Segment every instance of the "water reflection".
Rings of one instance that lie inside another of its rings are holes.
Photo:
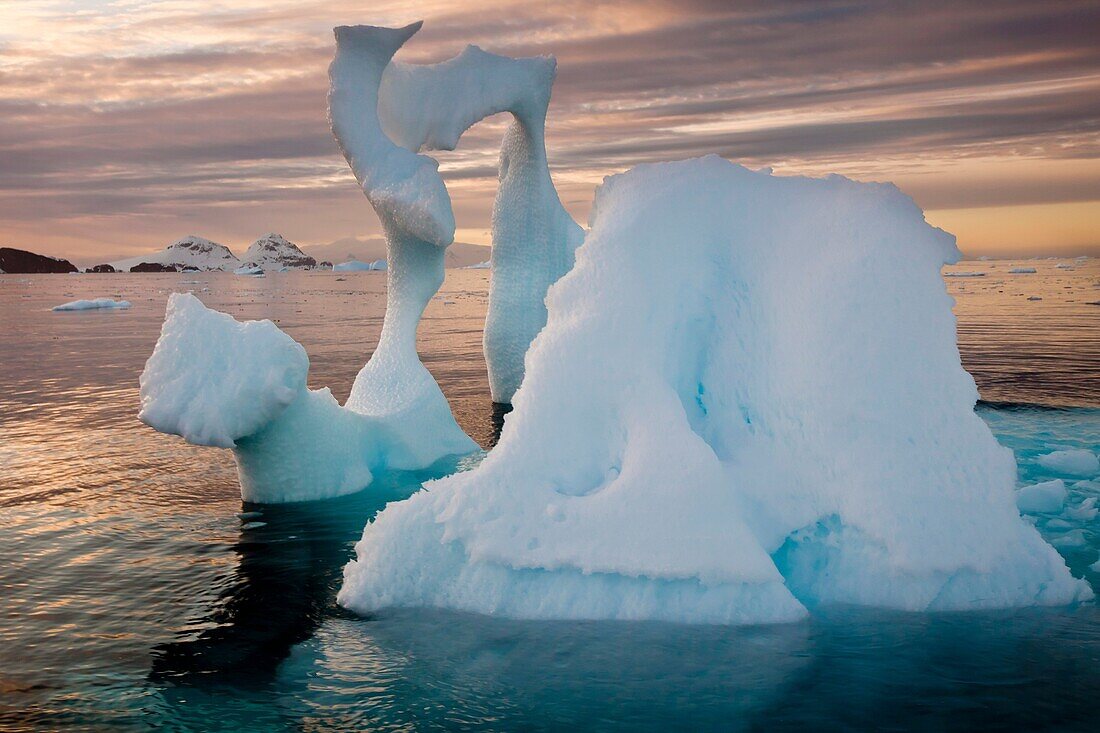
[[[420,488],[423,481],[453,472],[460,465],[452,459],[420,472],[392,472],[379,476],[368,489],[349,496],[322,501],[275,505],[242,503],[240,538],[232,548],[238,559],[234,580],[202,617],[187,625],[203,629],[197,635],[192,631],[181,632],[181,639],[154,647],[151,680],[196,683],[229,683],[239,686],[264,686],[295,645],[309,638],[324,617],[342,613],[334,600],[342,578],[342,568],[353,555],[353,547],[367,522],[390,501],[401,500]]]

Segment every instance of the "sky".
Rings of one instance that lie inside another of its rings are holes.
[[[415,1],[285,0],[0,0],[0,244],[73,259],[80,265],[156,250],[189,233],[205,236],[241,252],[256,237],[273,230],[308,248],[347,238],[376,239],[381,227],[332,140],[326,117],[327,67],[333,52],[332,26],[358,23],[398,26],[423,18],[425,26],[397,55],[403,61],[428,64],[456,55],[467,43],[510,56],[553,54],[559,65],[548,121],[548,156],[563,204],[584,225],[594,189],[604,177],[642,163],[715,153],[754,168],[768,166],[781,175],[840,173],[860,180],[893,181],[925,208],[929,222],[953,232],[967,256],[1100,255],[1100,2],[793,0],[561,0],[551,3],[492,0]],[[508,119],[497,115],[470,129],[455,151],[437,154],[454,203],[460,242],[488,243],[499,143]]]

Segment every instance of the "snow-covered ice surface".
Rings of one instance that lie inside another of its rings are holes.
[[[369,406],[341,407],[327,389],[308,390],[306,380],[310,363],[303,347],[269,321],[238,322],[228,315],[208,309],[192,294],[176,293],[169,298],[162,332],[141,376],[141,420],[161,432],[179,435],[192,444],[232,448],[236,459],[243,500],[261,503],[277,503],[320,499],[354,492],[367,487],[378,469],[425,469],[445,457],[474,451],[477,445],[456,426],[450,411],[434,414],[422,409],[409,413],[372,411]]]
[[[1088,585],[1072,577],[1058,553],[1019,515],[1015,501],[1016,464],[973,410],[978,391],[958,360],[954,319],[939,268],[959,258],[951,236],[926,224],[920,210],[893,186],[827,179],[783,178],[710,158],[644,167],[607,179],[598,191],[588,236],[575,268],[548,293],[549,321],[527,354],[527,373],[498,445],[477,469],[436,481],[404,502],[389,506],[365,530],[338,597],[342,604],[361,613],[392,606],[435,606],[516,617],[642,619],[727,623],[790,621],[821,605],[852,604],[913,610],[968,609],[1067,603],[1091,597]]]
[[[132,304],[126,300],[116,300],[111,298],[103,297],[104,298],[86,299],[81,299],[55,306],[50,310],[57,311],[74,311],[104,309],[125,309],[130,308]]]

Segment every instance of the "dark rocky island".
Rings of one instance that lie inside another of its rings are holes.
[[[17,249],[5,247],[0,247],[0,272],[18,274],[65,273],[80,272],[69,260],[55,258]]]
[[[135,273],[150,272],[154,273],[177,272],[177,268],[173,265],[157,263],[143,262],[131,267],[128,271]]]

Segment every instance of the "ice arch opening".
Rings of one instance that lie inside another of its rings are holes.
[[[337,52],[331,67],[330,116],[333,132],[356,177],[382,221],[389,254],[389,301],[379,348],[356,380],[350,400],[373,409],[403,404],[418,397],[389,390],[390,373],[418,360],[415,354],[415,327],[426,305],[443,281],[444,248],[453,242],[456,219],[436,160],[418,153],[424,150],[453,150],[465,131],[485,118],[505,111],[513,116],[501,146],[498,189],[492,215],[492,278],[484,341],[493,402],[509,403],[523,376],[523,358],[531,341],[546,322],[545,294],[551,284],[569,270],[584,232],[563,209],[550,177],[545,148],[545,120],[557,64],[552,57],[507,58],[470,46],[453,58],[430,66],[392,61],[394,53],[422,27],[420,22],[398,29],[348,25],[336,29]],[[439,391],[424,380],[416,387],[425,394]]]

